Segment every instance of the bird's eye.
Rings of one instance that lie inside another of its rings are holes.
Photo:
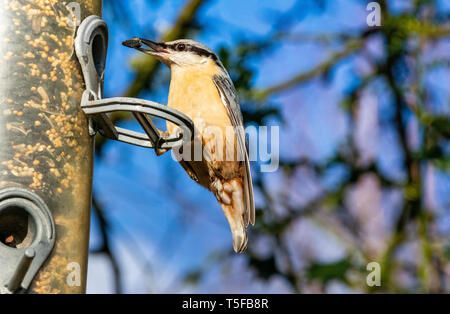
[[[186,48],[185,44],[178,44],[176,47],[178,51],[184,51]]]

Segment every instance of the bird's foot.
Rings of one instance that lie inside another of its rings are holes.
[[[170,149],[167,148],[161,149],[160,146],[163,142],[164,143],[165,138],[169,136],[170,135],[168,131],[164,132],[160,130],[158,130],[161,136],[158,141],[155,148],[155,152],[158,157],[169,151]]]

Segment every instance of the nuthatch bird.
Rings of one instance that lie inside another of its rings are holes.
[[[200,137],[203,154],[209,156],[200,160],[181,160],[180,163],[191,178],[214,193],[228,221],[232,233],[234,250],[238,253],[244,252],[247,246],[247,227],[250,222],[254,226],[255,218],[255,213],[251,175],[245,137],[245,133],[237,131],[243,129],[243,120],[236,91],[228,73],[215,53],[201,43],[185,39],[168,42],[159,42],[138,38],[133,38],[123,42],[123,45],[153,56],[170,68],[171,72],[171,80],[167,105],[183,113],[193,120],[196,132]],[[228,136],[218,136],[207,134],[208,127],[218,128],[224,134],[229,134],[230,126],[232,131],[232,139]],[[167,135],[175,134],[176,128],[173,124],[167,123]],[[229,156],[230,150],[232,155],[236,152],[241,158],[224,159],[219,156]]]

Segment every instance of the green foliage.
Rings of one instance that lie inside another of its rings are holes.
[[[446,259],[450,261],[450,247],[446,247],[444,250],[444,255]]]
[[[307,268],[306,273],[308,278],[313,280],[317,280],[324,284],[332,280],[338,280],[346,282],[346,275],[347,271],[353,268],[351,262],[346,258],[338,261],[334,263],[326,264],[322,264],[314,263]]]
[[[197,284],[200,280],[202,276],[202,272],[200,270],[196,270],[188,273],[184,276],[184,279],[185,283],[193,285]]]
[[[263,279],[268,280],[272,275],[280,273],[277,266],[274,256],[271,256],[265,259],[259,259],[253,256],[249,258],[249,265],[254,268],[257,272],[259,277]]]

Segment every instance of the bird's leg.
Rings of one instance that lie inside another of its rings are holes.
[[[164,132],[163,132],[160,130],[158,130],[161,135],[161,136],[158,141],[155,148],[155,152],[158,157],[162,155],[168,151],[171,150],[166,148],[162,149],[159,148],[160,144],[160,141],[166,137],[170,135],[168,131]]]

